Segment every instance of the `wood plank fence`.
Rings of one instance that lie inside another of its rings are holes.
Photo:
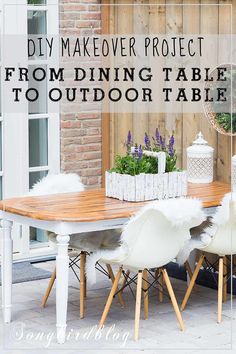
[[[122,6],[102,6],[103,17],[103,33],[127,34],[136,33],[169,34],[173,33],[186,34],[218,34],[231,33],[230,20],[231,6],[221,6],[221,4],[232,4],[233,20],[233,33],[236,34],[236,1],[214,0],[212,4],[218,3],[218,6],[201,6],[201,4],[208,4],[212,1],[206,0],[192,0],[188,1],[168,0],[127,0],[117,1],[113,0],[113,4],[122,4]],[[230,181],[230,158],[232,153],[236,153],[236,144],[233,140],[233,151],[231,152],[231,138],[220,134],[215,131],[208,122],[204,115],[191,113],[185,114],[144,113],[134,114],[130,113],[124,114],[103,114],[103,121],[103,168],[104,170],[113,165],[115,155],[124,151],[124,142],[129,129],[133,132],[135,141],[142,143],[144,132],[154,134],[156,127],[160,128],[161,133],[168,136],[174,132],[176,139],[176,147],[178,155],[178,161],[179,167],[186,168],[186,149],[193,141],[197,133],[201,130],[209,144],[214,147],[215,151],[214,159],[214,167],[215,179],[226,181]],[[195,4],[195,6],[172,6],[169,4]],[[221,47],[216,54],[220,56]],[[135,6],[128,6],[128,4],[135,4]],[[164,6],[166,4],[170,6]]]

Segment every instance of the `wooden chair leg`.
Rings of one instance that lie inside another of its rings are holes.
[[[135,342],[136,340],[137,342],[139,335],[139,329],[140,315],[141,301],[142,287],[142,283],[143,271],[139,271],[138,274],[137,282],[136,297],[135,317],[134,335]]]
[[[107,316],[111,305],[112,303],[112,301],[117,289],[118,283],[122,273],[122,267],[120,267],[118,272],[115,278],[109,295],[107,301],[101,318],[99,324],[99,328],[103,326],[105,322]]]
[[[80,255],[80,318],[82,319],[84,316],[84,302],[85,288],[84,290],[85,284],[85,252],[82,251]]]
[[[54,283],[56,278],[56,268],[55,268],[50,279],[49,283],[42,300],[41,307],[43,308],[45,307],[49,296]]]
[[[112,268],[110,264],[106,264],[107,269],[109,274],[109,276],[111,279],[112,283],[114,283],[115,279],[115,278]],[[120,292],[117,294],[119,302],[122,307],[126,306],[125,305],[121,292]],[[119,290],[118,286],[117,289]]]
[[[148,273],[146,269],[143,272],[143,288],[144,304],[144,318],[147,319],[148,319],[148,308],[149,304],[148,293]]]
[[[217,322],[220,323],[222,319],[222,309],[223,285],[223,257],[220,257],[219,261],[219,265],[218,282],[218,318]]]
[[[228,266],[228,261],[226,255],[223,259],[223,302],[226,302],[227,300],[227,285],[228,271],[227,264]]]
[[[191,280],[193,275],[193,274],[192,270],[188,261],[187,260],[184,264],[186,270],[189,276],[190,281]]]
[[[184,328],[184,325],[180,311],[177,303],[173,289],[167,272],[166,269],[162,269],[163,276],[171,299],[174,310],[176,314],[176,316],[180,326],[180,328],[183,332]]]
[[[185,308],[192,291],[193,287],[194,287],[196,279],[201,267],[205,257],[206,256],[202,255],[199,260],[195,269],[192,277],[187,290],[182,303],[181,307],[181,311],[183,311]]]

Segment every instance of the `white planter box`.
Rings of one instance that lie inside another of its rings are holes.
[[[106,171],[105,177],[106,183],[105,190],[106,188],[106,196],[115,198],[120,200],[133,201],[143,201],[159,199],[164,199],[178,197],[187,195],[187,171],[165,173],[151,174],[141,174],[136,176],[132,176],[125,174],[119,174],[114,172],[110,172]]]

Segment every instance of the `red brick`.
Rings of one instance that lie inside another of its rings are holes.
[[[96,176],[101,175],[101,169],[86,169],[81,171],[81,176],[85,177],[90,176]]]
[[[95,160],[93,161],[88,161],[88,168],[101,168],[101,160]]]
[[[89,5],[88,7],[88,11],[100,11],[101,7],[100,5]]]
[[[93,120],[89,119],[91,120],[82,121],[82,123],[81,123],[83,128],[94,127],[101,127],[101,120],[97,120],[91,119]]]
[[[80,17],[81,20],[100,20],[101,18],[101,13],[93,12],[91,13],[87,12],[80,15]]]
[[[62,121],[61,124],[61,128],[80,128],[81,126],[81,122],[77,120],[72,120],[74,121],[67,120],[69,121],[65,120],[67,121]]]
[[[78,12],[72,12],[66,13],[68,12],[61,12],[60,15],[60,20],[76,20],[76,21],[80,20],[80,13]]]
[[[76,116],[77,119],[95,119],[100,118],[100,114],[96,113],[78,113]]]
[[[75,28],[75,21],[73,20],[61,20],[60,23],[60,27],[64,29],[73,28]]]
[[[79,28],[100,28],[100,21],[94,20],[95,21],[90,20],[90,21],[85,20],[83,21],[77,21],[76,23],[76,27]]]
[[[75,147],[75,149],[78,153],[92,151],[101,151],[101,145],[97,144],[92,144],[94,145],[80,145]]]
[[[75,137],[84,136],[86,134],[86,130],[84,129],[62,129],[61,132],[61,134],[63,138],[73,137],[77,138]]]
[[[60,11],[65,12],[79,12],[86,11],[88,10],[88,6],[86,5],[75,3],[65,3],[60,6]],[[90,8],[89,11],[92,11]]]
[[[101,152],[93,152],[89,151],[91,152],[85,152],[82,154],[81,155],[81,156],[83,160],[87,160],[100,159],[101,157]]]
[[[101,157],[101,104],[91,103],[73,104],[64,100],[61,103],[61,167],[62,171],[78,173],[82,178],[82,182],[90,188],[99,187],[101,184],[101,166],[102,162]],[[60,11],[60,34],[63,36],[80,36],[90,36],[94,34],[100,34],[101,30],[101,9],[99,0],[61,0]],[[65,71],[66,82],[61,83],[61,87],[70,87],[73,83],[72,68],[77,65],[77,61],[69,60],[65,58],[61,58]],[[95,58],[87,58],[80,58],[80,65],[85,68],[102,64]]]
[[[101,136],[94,136],[90,137],[83,137],[83,138],[82,140],[83,144],[87,144],[101,142]]]
[[[86,131],[87,135],[89,136],[93,136],[95,135],[100,136],[101,134],[101,128],[88,128]]]

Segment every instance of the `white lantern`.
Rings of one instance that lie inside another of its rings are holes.
[[[233,192],[236,192],[236,156],[235,154],[232,158],[232,184]]]
[[[192,183],[211,183],[213,180],[213,155],[214,149],[208,145],[207,141],[204,138],[201,132],[199,132],[196,139],[191,146],[187,147],[187,163],[188,181]]]

